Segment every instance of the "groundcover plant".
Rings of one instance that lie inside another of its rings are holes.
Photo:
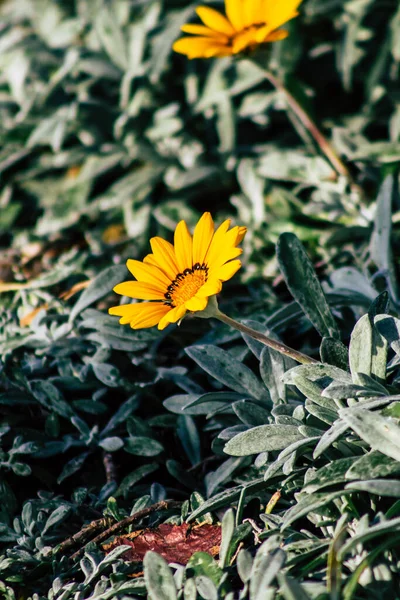
[[[400,304],[399,267],[400,10],[397,0],[236,0],[195,3],[178,0],[2,0],[0,8],[0,594],[5,600],[240,600],[400,599]]]

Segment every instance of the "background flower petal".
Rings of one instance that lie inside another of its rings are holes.
[[[189,59],[198,58],[207,58],[207,50],[224,52],[224,44],[220,43],[217,43],[215,39],[210,37],[182,37],[173,44],[173,50],[179,53],[187,55]]]
[[[230,22],[236,31],[241,31],[244,27],[244,23],[242,9],[242,0],[225,0],[225,6],[226,14]]]
[[[229,38],[226,35],[205,26],[196,24],[186,24],[181,27],[181,31],[192,34],[197,35],[204,37],[209,37],[217,39],[223,43],[227,43]]]
[[[242,10],[244,26],[248,27],[254,24],[259,23],[263,21],[262,6],[263,0],[244,0]]]
[[[280,30],[271,31],[273,32],[269,33],[263,41],[266,42],[273,42],[282,40],[288,37],[289,33],[288,31],[283,29],[278,29]]]
[[[208,7],[197,7],[196,12],[205,25],[210,28],[217,32],[222,33],[229,37],[230,36],[234,35],[235,31],[231,24],[226,17],[216,10],[212,8]]]
[[[269,0],[263,0],[263,17],[262,22],[264,22],[270,26],[271,31],[276,29],[293,18],[298,15],[297,9],[302,0],[286,0],[283,2],[277,2]]]

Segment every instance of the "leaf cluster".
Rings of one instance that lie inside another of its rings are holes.
[[[100,600],[148,597],[153,600],[371,599],[399,597],[400,492],[400,312],[398,262],[398,177],[400,118],[398,83],[400,11],[396,0],[303,0],[300,17],[290,24],[290,36],[259,58],[189,62],[170,51],[182,24],[194,19],[195,4],[182,1],[11,0],[0,3],[0,178],[0,592],[6,600]],[[245,323],[314,357],[319,364],[299,365],[251,339],[216,323],[185,319],[180,329],[134,331],[107,315],[113,286],[128,277],[124,261],[147,255],[149,235],[169,237],[180,218],[192,226],[206,209],[218,220],[235,215],[236,222],[248,226],[241,277],[224,287],[220,307]],[[127,563],[122,546],[107,554],[83,535],[77,561],[58,549],[90,523],[104,520],[104,528],[167,498],[181,501],[182,508],[140,519],[137,528],[155,527],[161,522],[222,523],[222,541],[218,558],[196,552],[186,566],[171,564],[150,551],[142,566]],[[267,65],[314,118],[349,167],[352,182],[337,174],[279,93],[264,78]]]

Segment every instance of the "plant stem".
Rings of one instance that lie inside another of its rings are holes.
[[[263,69],[266,78],[275,88],[277,90],[284,93],[287,101],[293,111],[313,138],[323,154],[325,155],[337,173],[345,177],[351,182],[353,181],[350,171],[338,156],[329,141],[320,130],[316,124],[280,80],[275,77],[271,72]]]
[[[307,355],[293,349],[284,344],[273,339],[231,318],[218,310],[218,312],[213,316],[228,325],[238,330],[242,333],[251,337],[268,347],[284,355],[289,357],[302,364],[312,364],[320,362],[312,358]]]

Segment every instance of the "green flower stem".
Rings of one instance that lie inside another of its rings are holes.
[[[213,316],[219,320],[232,327],[244,334],[249,336],[260,342],[266,346],[284,355],[289,357],[302,364],[310,364],[317,363],[320,362],[306,355],[287,346],[281,342],[274,340],[259,332],[231,318],[218,310]]]
[[[339,174],[345,177],[352,183],[353,181],[350,171],[338,156],[330,143],[307,113],[279,79],[278,79],[270,72],[263,69],[264,74],[266,79],[274,86],[277,91],[283,92],[290,107],[300,120],[313,138],[323,154],[324,154],[336,171]]]

